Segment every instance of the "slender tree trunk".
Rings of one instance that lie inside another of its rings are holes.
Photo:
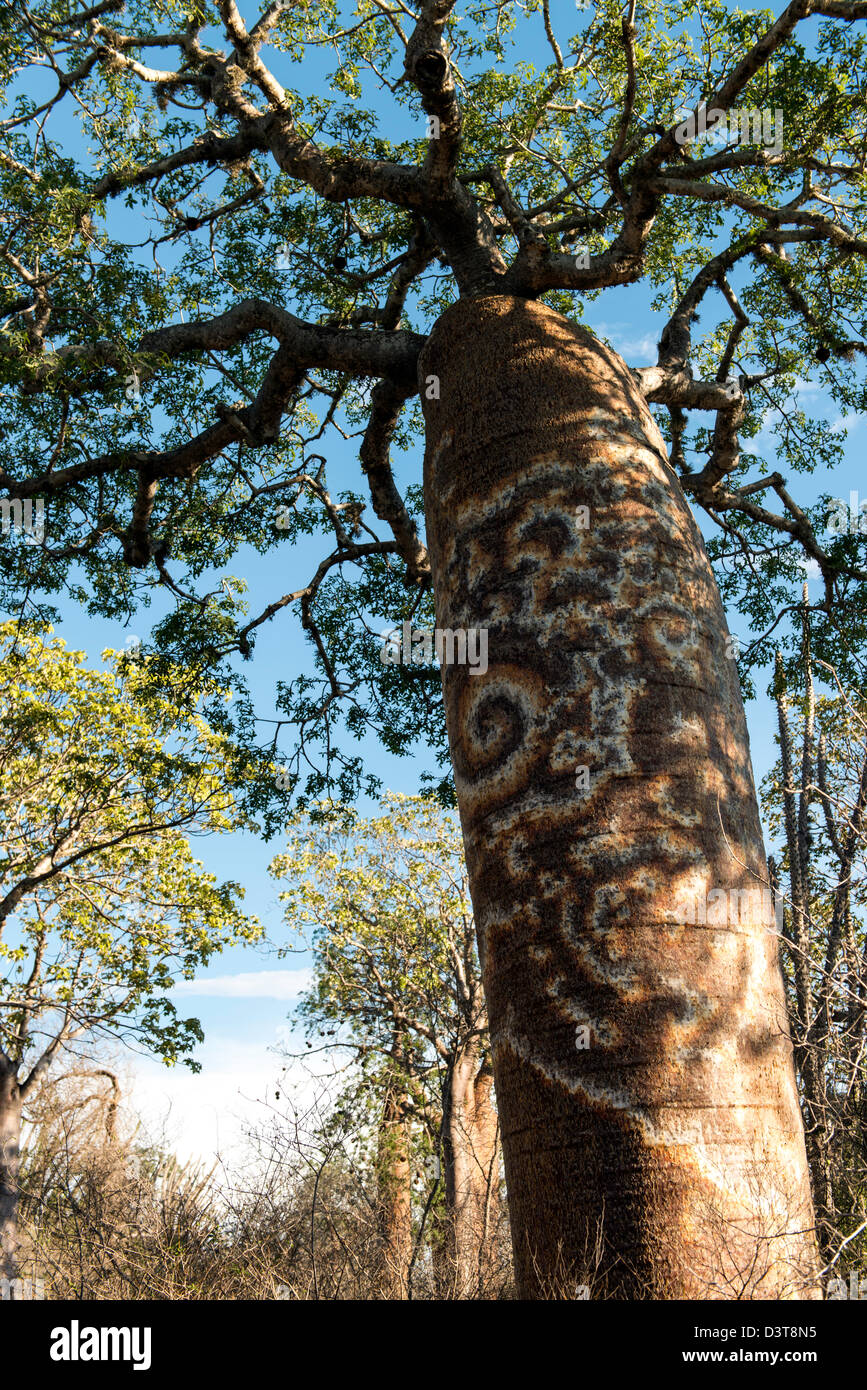
[[[447,1087],[445,1122],[445,1191],[451,1273],[450,1286],[452,1294],[457,1298],[479,1297],[483,1292],[491,1267],[491,1245],[497,1222],[499,1169],[498,1118],[493,1103],[493,1075],[489,1064],[480,1061],[478,1048],[471,1044],[457,1058],[450,1071]]]
[[[389,1300],[401,1300],[407,1298],[407,1283],[413,1248],[411,1198],[411,1170],[406,1123],[400,1099],[390,1091],[386,1098],[379,1136],[378,1163],[378,1194],[382,1239],[382,1258],[380,1274],[380,1297]]]
[[[456,1057],[449,1073],[444,1152],[445,1160],[445,1196],[448,1224],[448,1243],[450,1255],[452,1295],[464,1299],[474,1293],[477,1280],[477,1234],[474,1229],[472,1130],[473,1126],[473,1080],[476,1068],[476,1050],[470,1045]]]
[[[494,1103],[494,1076],[490,1060],[486,1058],[476,1075],[473,1085],[473,1104],[474,1108],[472,1134],[473,1174],[473,1220],[477,1238],[476,1266],[479,1292],[487,1291],[496,1266],[496,1243],[500,1212],[499,1192],[500,1178],[499,1118]]]
[[[12,1280],[18,1277],[18,1205],[22,1103],[15,1070],[6,1068],[0,1060],[0,1278]]]
[[[814,924],[811,913],[811,878],[809,812],[814,782],[813,751],[815,700],[811,668],[809,626],[804,622],[802,661],[807,700],[800,752],[799,789],[795,784],[795,752],[789,720],[782,653],[776,655],[775,686],[783,779],[783,819],[789,856],[790,907],[788,936],[792,946],[792,988],[791,1015],[795,1065],[801,1081],[807,1157],[810,1171],[822,1261],[830,1259],[835,1242],[834,1200],[830,1166],[830,1118],[826,1086],[830,1024],[827,1007],[828,995],[821,989],[819,1002],[814,1000],[811,973],[811,957],[814,946]],[[838,882],[828,939],[827,981],[834,979],[834,954],[842,937],[850,875],[844,862],[837,869]]]
[[[445,708],[487,997],[519,1295],[574,1297],[575,1283],[590,1283],[592,1298],[804,1297],[817,1264],[809,1185],[772,911],[755,906],[721,925],[685,925],[678,904],[718,889],[756,890],[767,878],[743,707],[721,602],[698,529],[667,458],[664,443],[624,361],[583,330],[540,302],[489,296],[457,303],[440,319],[422,355],[423,399],[427,425],[424,492],[439,628],[488,628],[488,670],[457,664],[443,668]]]

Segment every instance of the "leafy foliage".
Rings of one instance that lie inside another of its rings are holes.
[[[13,622],[0,626],[0,700],[5,714],[0,739],[0,994],[0,1057],[27,1092],[64,1047],[86,1046],[105,1036],[124,1039],[158,1054],[168,1065],[180,1060],[199,1070],[190,1052],[203,1035],[197,1019],[180,1017],[166,992],[179,977],[189,979],[227,943],[256,940],[259,924],[241,911],[242,889],[235,883],[220,883],[193,857],[189,835],[232,830],[244,822],[224,781],[229,745],[198,716],[144,692],[146,665],[123,654],[107,653],[108,670],[93,671],[49,631],[20,633]]]
[[[293,794],[303,802],[377,790],[352,742],[370,728],[397,754],[427,743],[447,765],[436,673],[381,667],[371,632],[430,614],[419,479],[418,352],[433,323],[456,295],[486,292],[539,296],[591,327],[610,287],[643,282],[664,325],[656,380],[647,387],[687,494],[705,515],[723,592],[752,630],[743,676],[782,640],[790,676],[797,672],[795,606],[806,560],[825,588],[814,605],[816,651],[854,680],[864,646],[865,535],[827,533],[827,500],[791,497],[786,475],[830,474],[842,456],[838,420],[865,409],[865,45],[862,0],[795,0],[784,12],[661,0],[550,9],[548,1],[404,5],[305,0],[242,17],[233,0],[109,0],[83,12],[70,0],[43,0],[25,11],[5,0],[0,11],[0,75],[9,112],[0,129],[0,202],[6,230],[0,328],[0,490],[10,498],[47,500],[47,537],[34,545],[8,535],[0,547],[0,591],[12,612],[45,620],[64,593],[114,621],[154,604],[152,685],[185,667],[237,692],[232,711],[212,706],[208,715],[250,751],[240,791],[271,834]],[[242,678],[263,623],[286,623],[294,612],[310,648],[277,692],[273,739],[258,724]],[[703,101],[728,113],[728,130],[678,141],[678,122]],[[739,131],[750,111],[783,121],[780,149]],[[285,779],[275,784],[272,761],[290,727]],[[269,592],[250,607],[261,569],[264,556]],[[814,416],[803,407],[805,381],[820,393]],[[348,458],[361,439],[363,479]]]

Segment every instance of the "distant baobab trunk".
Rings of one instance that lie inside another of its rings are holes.
[[[742,701],[721,601],[698,529],[668,460],[664,442],[625,362],[585,331],[541,303],[500,295],[454,304],[438,322],[421,356],[420,380],[438,377],[439,391],[422,391],[427,427],[425,498],[439,628],[488,628],[488,671],[453,665],[443,670],[446,715],[486,990],[519,1295],[568,1298],[584,1283],[593,1297],[636,1299],[813,1297],[817,1267],[808,1176],[772,911],[760,890],[767,877]]]
[[[489,1063],[480,1057],[478,1047],[469,1044],[456,1059],[448,1078],[444,1120],[445,1188],[448,1245],[450,1252],[449,1284],[451,1293],[458,1298],[480,1297],[486,1292],[493,1265],[493,1250],[499,1213],[499,1129],[497,1112],[493,1102],[493,1078]]]
[[[22,1100],[15,1066],[8,1066],[0,1057],[0,1277],[11,1281],[17,1277],[19,1179]]]
[[[402,1098],[390,1089],[386,1097],[379,1130],[377,1164],[378,1203],[382,1244],[379,1279],[379,1297],[388,1300],[401,1300],[407,1297],[408,1280],[413,1251],[411,1173],[409,1142]]]

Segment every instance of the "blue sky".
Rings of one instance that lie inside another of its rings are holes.
[[[203,1071],[195,1078],[180,1069],[173,1073],[147,1058],[127,1058],[136,1102],[153,1125],[167,1117],[169,1133],[183,1155],[210,1156],[238,1144],[243,1124],[262,1114],[258,1103],[272,1095],[281,1064],[272,1050],[281,1045],[294,1049],[302,1044],[286,1030],[287,1011],[308,977],[309,961],[297,956],[281,960],[272,953],[240,948],[227,951],[199,978],[177,990],[177,1003],[202,1021],[207,1040],[197,1054]],[[276,884],[267,873],[270,860],[282,847],[278,837],[266,844],[250,833],[196,842],[196,852],[212,873],[243,883],[248,909],[261,917],[274,944],[286,940]],[[610,290],[586,308],[586,321],[634,367],[653,363],[663,319],[650,310],[651,291],[633,286]],[[260,715],[272,715],[274,684],[310,666],[310,650],[293,615],[287,614],[259,631],[254,660],[245,669]],[[70,646],[83,649],[94,666],[104,648],[122,648],[131,636],[146,638],[158,608],[143,613],[127,627],[89,617],[82,609],[66,603],[58,631]],[[823,490],[848,499],[849,490],[863,487],[863,420],[851,418],[844,464],[835,471],[833,485],[820,475],[799,479],[799,500],[811,501]],[[362,745],[365,764],[391,791],[418,791],[420,772],[435,769],[426,749],[407,759],[393,758],[371,738]],[[273,599],[281,551],[273,548],[266,557],[246,552],[233,561],[232,571],[248,580],[251,613]],[[775,760],[773,704],[764,696],[765,678],[758,678],[760,697],[747,708],[757,784]],[[356,450],[333,434],[329,446],[329,482],[333,493],[359,480]],[[308,576],[315,541],[294,554],[279,578],[280,592]],[[419,440],[399,466],[399,482],[420,479],[422,446]],[[802,383],[802,401],[808,412],[819,413],[820,394],[810,382]],[[305,83],[332,66],[323,55],[305,61]],[[549,55],[542,42],[521,52],[524,61],[547,63]],[[389,102],[389,134],[408,134],[408,114],[396,121]],[[745,639],[744,625],[735,613],[728,616],[731,630]],[[552,15],[565,23],[566,4],[555,0]],[[245,3],[241,11],[249,18],[255,7]],[[298,1085],[307,1084],[296,1067]],[[750,449],[761,453],[760,439]]]

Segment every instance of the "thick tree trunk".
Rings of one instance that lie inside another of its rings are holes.
[[[440,392],[422,391],[428,431],[425,465],[426,512],[439,628],[488,628],[488,670],[453,664],[443,669],[446,715],[486,989],[519,1294],[526,1297],[574,1297],[576,1284],[590,1284],[590,1297],[645,1299],[808,1297],[816,1266],[809,1184],[772,911],[753,902],[720,925],[708,925],[701,910],[711,889],[756,890],[767,877],[742,701],[721,601],[698,529],[667,458],[664,443],[624,361],[583,330],[539,302],[490,296],[453,305],[436,326],[419,363],[422,383],[438,376]],[[697,925],[684,921],[683,901],[699,902]]]
[[[22,1105],[15,1071],[5,1069],[0,1063],[0,1278],[11,1280],[17,1278],[18,1226],[18,1199]]]
[[[497,1217],[498,1155],[498,1121],[492,1095],[492,1075],[489,1067],[481,1065],[477,1047],[469,1046],[456,1060],[449,1077],[445,1121],[445,1189],[453,1296],[460,1298],[477,1297],[483,1293],[491,1265],[491,1244]]]
[[[399,1098],[388,1093],[380,1126],[377,1164],[378,1196],[382,1242],[382,1256],[380,1272],[380,1297],[389,1300],[401,1300],[407,1298],[407,1284],[413,1248],[411,1199],[411,1169],[405,1119]]]

